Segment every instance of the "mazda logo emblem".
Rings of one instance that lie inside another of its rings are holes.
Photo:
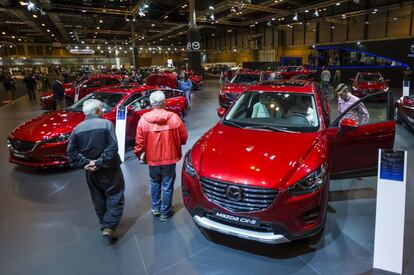
[[[240,187],[234,186],[228,186],[226,189],[226,194],[227,198],[233,201],[241,201],[242,199],[242,189]]]

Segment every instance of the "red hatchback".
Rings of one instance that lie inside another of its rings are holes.
[[[239,97],[235,103],[226,111],[222,107],[218,112],[222,119],[211,129],[199,139],[185,157],[182,173],[182,190],[184,203],[196,223],[202,228],[257,241],[271,243],[280,243],[312,236],[321,231],[325,222],[330,178],[377,172],[378,148],[393,148],[395,129],[392,104],[383,104],[381,111],[378,106],[371,106],[363,100],[350,107],[346,112],[331,123],[327,101],[315,83],[304,81],[276,81],[253,86]],[[349,113],[359,109],[358,104],[364,104],[370,113],[370,121],[365,125],[348,117]]]
[[[88,94],[105,86],[109,86],[117,84],[120,84],[123,78],[121,75],[94,75],[83,81],[75,86],[72,85],[68,87],[68,85],[64,85],[65,91],[65,97],[67,105],[72,105],[75,100],[76,91],[78,90],[79,93],[78,98],[79,100]],[[48,110],[53,109],[54,103],[54,98],[53,91],[51,90],[42,94],[40,98],[40,104],[43,108]]]
[[[387,92],[389,91],[389,87],[386,80],[382,76],[379,72],[358,72],[354,79],[352,79],[352,94],[360,98],[370,94],[379,92],[383,91]],[[384,93],[382,100],[386,100],[386,93]]]
[[[264,72],[244,72],[242,73],[238,73],[231,79],[229,83],[223,85],[219,93],[219,105],[223,107],[229,107],[237,98],[241,93],[247,90],[250,86],[258,83],[264,80],[265,76]]]
[[[128,85],[101,89],[86,96],[66,110],[48,113],[26,122],[17,127],[8,137],[8,144],[10,155],[10,162],[26,166],[41,168],[65,166],[69,164],[66,155],[66,150],[69,137],[72,131],[80,122],[84,120],[84,115],[82,109],[83,104],[86,100],[94,98],[103,101],[105,113],[102,117],[110,120],[115,123],[116,117],[116,109],[120,106],[126,106],[128,111],[126,135],[126,140],[134,140],[137,124],[142,114],[151,110],[149,99],[150,93],[156,90],[163,90],[166,96],[166,109],[174,112],[184,117],[187,112],[187,103],[182,91],[170,89],[162,89],[152,86],[144,86]]]

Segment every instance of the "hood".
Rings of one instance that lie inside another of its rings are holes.
[[[371,89],[375,89],[375,90],[379,89],[383,89],[387,86],[386,83],[382,82],[359,82],[355,85],[360,89],[367,89],[367,90]]]
[[[34,142],[43,140],[45,138],[49,138],[57,136],[63,134],[71,133],[74,128],[81,122],[84,120],[84,114],[79,112],[70,112],[65,110],[50,113],[42,115],[34,119],[28,121],[18,126],[10,135],[10,137],[21,140],[30,141]]]
[[[151,111],[144,114],[143,115],[142,117],[147,121],[150,123],[154,123],[159,125],[163,125],[166,124],[173,114],[172,112],[167,111],[164,109],[158,109],[156,108]]]
[[[312,152],[313,148],[321,148],[317,145],[320,140],[321,133],[289,133],[242,129],[223,125],[219,123],[193,148],[193,162],[197,168],[199,175],[203,177],[253,186],[271,188],[285,188],[295,172],[299,169],[304,160]],[[197,152],[201,154],[198,157]]]
[[[247,90],[247,89],[252,85],[248,84],[228,83],[230,84],[225,84],[222,88],[222,92],[225,93],[241,93]]]

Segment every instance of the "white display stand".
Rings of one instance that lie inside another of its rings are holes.
[[[127,114],[125,106],[121,106],[117,108],[116,119],[116,124],[115,129],[118,145],[118,153],[123,163],[125,160],[125,146],[126,132],[126,128]]]
[[[407,151],[379,150],[379,157],[377,195],[375,232],[374,255],[373,268],[401,274],[403,270],[404,230],[406,201],[407,173]]]
[[[75,92],[74,103],[76,103],[79,99],[80,90],[80,86],[79,84],[76,88],[75,86]]]
[[[410,92],[410,82],[409,80],[407,81],[403,81],[403,96],[409,96]]]

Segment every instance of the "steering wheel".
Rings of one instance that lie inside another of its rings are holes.
[[[309,125],[310,123],[307,117],[308,116],[302,113],[294,112],[296,113],[291,114],[291,117],[298,117],[302,118],[307,122],[305,123]]]

